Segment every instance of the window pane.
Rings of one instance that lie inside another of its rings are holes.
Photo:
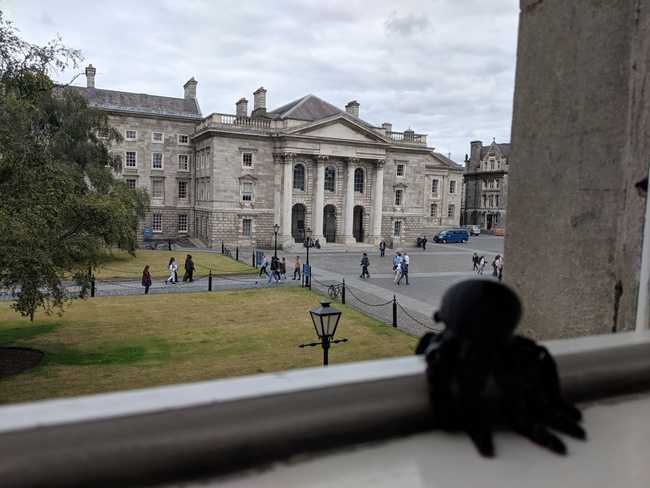
[[[455,193],[456,183],[455,179],[450,181],[450,186],[449,190],[450,194],[451,194]]]
[[[397,205],[397,206],[402,204],[402,190],[396,190],[395,193],[395,205]]]
[[[358,167],[355,171],[354,176],[354,191],[356,192],[363,193],[364,189],[364,173],[363,169],[359,168]]]
[[[153,180],[152,181],[152,197],[158,199],[162,199],[164,196],[164,191],[163,180],[159,179],[155,179]]]
[[[153,214],[152,219],[152,230],[156,232],[158,232],[162,231],[162,215],[160,214]]]
[[[293,179],[293,188],[297,190],[304,191],[305,187],[305,169],[302,164],[298,164],[294,166]]]
[[[252,220],[250,219],[243,219],[243,228],[242,230],[243,236],[247,237],[251,237],[252,233]]]
[[[324,187],[325,191],[329,191],[333,192],[335,191],[335,187],[336,171],[334,167],[327,167],[325,170]]]
[[[185,214],[181,214],[179,215],[178,216],[178,231],[181,232],[187,232],[188,230],[188,222],[187,215]]]
[[[397,164],[396,175],[399,176],[404,176],[404,164]]]
[[[401,221],[395,221],[394,224],[394,237],[400,237],[401,233]]]
[[[136,167],[137,158],[136,157],[136,152],[127,151],[125,157],[125,163],[127,167]]]
[[[186,199],[187,197],[187,189],[188,185],[187,181],[179,181],[178,184],[178,198],[181,199]]]
[[[252,153],[243,153],[242,156],[242,163],[244,167],[252,167]]]
[[[134,179],[126,179],[126,183],[128,188],[131,189],[135,189],[136,187],[136,180]]]
[[[162,153],[153,153],[152,156],[152,167],[156,169],[162,169]]]
[[[438,193],[438,189],[439,181],[438,179],[433,179],[432,182],[432,193]]]

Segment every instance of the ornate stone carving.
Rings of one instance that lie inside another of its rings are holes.
[[[385,166],[385,159],[377,159],[376,162],[377,168],[383,168],[384,164]]]

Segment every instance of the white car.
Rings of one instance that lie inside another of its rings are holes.
[[[477,236],[481,234],[481,230],[479,226],[477,225],[467,225],[465,227],[470,234],[470,235],[475,236]]]

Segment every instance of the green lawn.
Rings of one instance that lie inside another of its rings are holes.
[[[62,317],[39,315],[34,323],[18,318],[7,302],[0,304],[0,345],[18,345],[32,347],[46,352],[44,363],[36,369],[0,380],[0,404],[211,379],[321,365],[322,351],[321,347],[298,348],[299,343],[316,341],[315,333],[307,311],[318,304],[321,296],[300,288],[227,291],[208,293],[112,297],[102,297],[71,302]],[[330,364],[412,354],[416,344],[416,339],[343,305],[336,305],[343,313],[336,336],[349,338],[349,343],[333,345],[330,351]]]
[[[137,250],[135,257],[124,251],[114,251],[111,259],[95,270],[96,279],[121,278],[135,278],[140,279],[145,265],[149,264],[153,278],[165,278],[169,276],[168,264],[171,257],[175,257],[179,266],[178,273],[180,280],[184,272],[184,263],[187,253],[191,254],[195,265],[195,276],[202,276],[207,274],[211,268],[213,274],[226,274],[255,272],[254,268],[243,262],[236,261],[232,258],[215,253],[206,252],[188,251]]]

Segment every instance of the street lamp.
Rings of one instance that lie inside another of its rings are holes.
[[[276,223],[273,227],[275,240],[274,247],[274,257],[277,258],[277,238],[280,226]]]
[[[306,264],[307,275],[303,274],[305,280],[305,284],[311,291],[311,272],[309,258],[309,250],[311,246],[311,241],[312,231],[309,226],[306,230],[307,247]]]
[[[323,366],[328,366],[328,352],[330,344],[334,344],[348,341],[347,338],[337,340],[333,340],[342,312],[330,306],[330,302],[323,300],[320,306],[309,311],[317,335],[321,342],[302,344],[298,347],[311,347],[321,345],[323,349]]]

